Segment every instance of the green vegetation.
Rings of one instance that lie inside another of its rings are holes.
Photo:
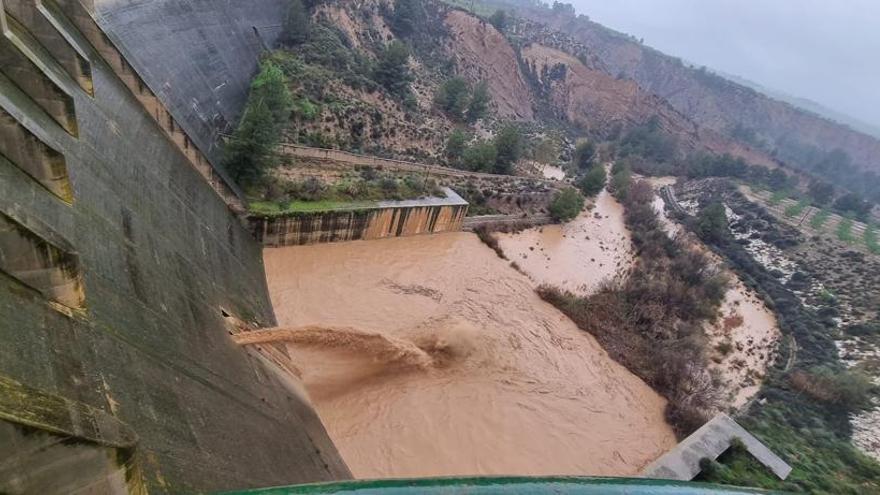
[[[869,251],[874,254],[880,254],[880,244],[877,237],[876,226],[873,224],[867,224],[864,234],[864,241]]]
[[[769,201],[769,204],[774,206],[780,204],[782,200],[788,198],[789,192],[785,190],[778,190],[773,193]]]
[[[484,116],[488,108],[489,98],[486,82],[481,82],[472,90],[470,86],[463,78],[454,77],[444,82],[438,89],[434,99],[435,105],[445,113],[451,120],[473,123]]]
[[[636,155],[648,160],[663,163],[672,161],[678,154],[676,141],[665,133],[661,128],[659,118],[655,115],[645,123],[633,128],[624,135],[619,144],[618,151],[620,157]]]
[[[454,131],[447,142],[447,157],[449,165],[471,171],[509,175],[513,174],[513,166],[522,156],[524,145],[524,139],[518,128],[513,125],[505,125],[492,141],[479,140],[469,146],[462,147],[467,138],[461,131]],[[456,160],[457,156],[461,156],[460,160]]]
[[[224,167],[236,182],[245,187],[253,186],[260,182],[278,162],[274,151],[280,140],[281,132],[288,122],[293,102],[287,86],[288,82],[282,70],[269,60],[262,60],[259,72],[252,82],[249,97],[241,121],[224,148]]]
[[[818,230],[823,230],[826,223],[830,216],[830,212],[825,209],[816,212],[812,217],[810,221],[810,225],[813,229]]]
[[[462,161],[463,169],[471,171],[478,171],[488,173],[492,171],[496,163],[497,155],[495,145],[491,142],[481,141],[470,146],[464,151]]]
[[[848,193],[836,199],[833,205],[834,209],[843,215],[851,215],[859,219],[865,220],[870,212],[872,205],[863,200],[861,196],[855,193]]]
[[[849,244],[853,243],[855,239],[852,232],[853,220],[849,218],[842,218],[837,227],[836,234],[839,240]]]
[[[532,151],[532,156],[534,160],[540,163],[555,165],[558,163],[560,152],[560,143],[555,137],[546,137],[537,144]]]
[[[611,190],[617,197],[626,197],[631,181],[631,170],[628,164],[621,162],[616,162],[612,169]]]
[[[437,185],[435,181],[414,176],[407,176],[401,179],[389,174],[382,174],[369,167],[362,168],[360,174],[347,177],[331,185],[327,184],[316,178],[310,178],[300,181],[277,181],[269,187],[268,200],[250,202],[250,210],[253,215],[276,216],[295,212],[358,208],[373,206],[379,201],[415,199],[430,196],[442,196],[443,192]]]
[[[816,422],[808,421],[809,413],[792,422],[792,418],[796,413],[791,406],[776,401],[763,407],[756,413],[737,420],[795,468],[786,481],[780,481],[749,454],[739,449],[732,449],[720,457],[713,472],[701,476],[698,480],[703,481],[741,486],[753,486],[766,489],[799,492],[858,495],[877,492],[880,488],[880,466],[856,449],[846,440],[823,428],[820,421]]]
[[[405,38],[411,36],[415,31],[418,24],[419,17],[423,14],[420,7],[419,0],[396,0],[394,3],[394,9],[393,16],[391,20],[391,29],[399,36]]]
[[[587,141],[581,141],[576,147],[573,156],[572,162],[577,170],[587,170],[593,165],[596,154],[596,149],[594,143]]]
[[[799,217],[803,212],[809,205],[809,201],[804,198],[800,200],[796,203],[792,205],[787,206],[784,211],[784,215],[790,218]]]
[[[404,102],[411,98],[410,83],[413,79],[408,66],[409,50],[401,41],[394,40],[385,49],[380,52],[374,72],[374,80],[388,91],[392,95]]]
[[[475,123],[486,115],[491,101],[491,97],[489,93],[488,84],[486,81],[481,81],[474,87],[466,113],[466,121],[469,123]]]
[[[456,129],[448,136],[445,148],[445,156],[448,164],[460,168],[462,164],[464,154],[467,148],[467,143],[469,139],[466,133],[459,129]]]
[[[493,172],[497,174],[504,174],[509,175],[513,174],[513,166],[520,158],[522,154],[524,146],[523,136],[518,128],[512,124],[508,124],[502,128],[495,138],[494,143],[496,150],[496,160]]]
[[[815,204],[819,206],[824,206],[830,203],[834,196],[834,186],[828,183],[818,179],[813,179],[808,186],[808,194]]]
[[[849,414],[860,409],[874,393],[863,377],[849,372],[839,361],[829,326],[835,324],[820,316],[839,303],[830,293],[821,300],[822,308],[817,310],[804,306],[791,287],[782,283],[774,274],[759,264],[745,248],[729,234],[715,239],[704,238],[710,247],[725,258],[728,264],[748,286],[755,290],[775,313],[785,339],[781,341],[781,357],[769,371],[758,397],[761,401],[753,405],[746,416],[737,418],[739,422],[792,465],[794,470],[785,483],[768,475],[765,468],[734,452],[719,459],[724,466],[715,466],[704,478],[708,481],[758,486],[771,489],[841,494],[876,493],[880,488],[880,466],[857,451],[849,441]],[[735,212],[741,216],[760,215],[761,208],[742,199],[728,203],[742,209]],[[797,342],[796,349],[790,345],[790,337]]]
[[[499,32],[504,32],[507,26],[508,22],[507,13],[503,10],[499,9],[494,12],[488,19],[489,23],[493,25]]]
[[[549,287],[541,287],[538,294],[566,314],[583,330],[592,333],[611,356],[649,384],[668,400],[666,418],[681,436],[689,434],[705,422],[716,403],[716,386],[710,373],[703,342],[702,325],[715,317],[726,289],[726,280],[704,254],[689,247],[680,239],[673,240],[663,231],[652,205],[654,194],[650,185],[643,181],[631,182],[626,167],[619,167],[615,172],[615,193],[625,207],[626,222],[636,248],[638,261],[629,276],[609,282],[596,293],[587,297],[580,297]]]
[[[594,165],[575,184],[586,197],[594,197],[604,188],[607,178],[605,168],[600,165]]]
[[[566,222],[575,218],[584,209],[584,198],[575,188],[566,188],[556,194],[549,206],[549,211],[552,218],[558,222]]]
[[[463,120],[469,101],[469,88],[467,83],[462,77],[454,77],[445,81],[438,89],[435,95],[434,101],[436,106],[446,113],[451,119],[459,121]]]
[[[723,203],[715,202],[701,209],[696,219],[695,228],[696,232],[704,239],[716,241],[724,236],[728,233],[728,221]]]

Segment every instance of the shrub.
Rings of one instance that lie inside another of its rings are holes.
[[[716,242],[728,234],[728,222],[725,209],[722,203],[715,202],[701,209],[697,217],[696,224],[696,230],[699,236],[708,242]]]
[[[390,177],[386,177],[380,180],[380,187],[386,194],[390,194],[394,193],[398,191],[398,183],[396,179]]]
[[[470,88],[465,80],[459,77],[454,77],[444,82],[438,89],[434,99],[435,104],[439,108],[451,118],[455,120],[462,120],[468,105]]]
[[[482,172],[491,172],[496,164],[496,160],[497,152],[494,144],[490,142],[478,142],[466,149],[463,154],[462,161],[463,166],[466,170]]]
[[[876,225],[870,224],[866,226],[864,234],[864,241],[869,251],[874,254],[880,254],[880,244],[878,241],[876,230]]]
[[[488,83],[485,81],[480,81],[474,88],[466,113],[466,119],[468,123],[474,123],[485,116],[488,110],[491,99],[489,94]]]
[[[802,199],[796,203],[785,208],[784,213],[785,216],[791,218],[800,216],[809,203],[806,199]]]
[[[874,322],[870,323],[865,323],[853,324],[843,328],[843,332],[848,335],[855,336],[865,336],[880,335],[880,322]]]
[[[392,95],[397,97],[403,103],[410,94],[410,83],[412,79],[408,65],[409,55],[409,51],[405,45],[399,41],[395,40],[390,43],[384,50],[380,52],[374,74],[375,81],[384,87]]]
[[[725,340],[716,345],[716,351],[723,356],[729,355],[733,350],[733,344],[729,340]]]
[[[584,198],[575,188],[566,188],[556,194],[549,206],[549,211],[551,216],[555,221],[564,222],[571,220],[578,216],[584,207]]]
[[[486,227],[480,227],[475,229],[475,233],[481,241],[493,250],[500,259],[507,259],[500,246],[496,237],[490,229]]]
[[[455,128],[448,138],[445,148],[445,155],[448,163],[457,167],[462,164],[463,156],[467,147],[467,135],[462,131]]]
[[[579,179],[576,185],[585,196],[592,197],[598,194],[604,188],[606,181],[606,172],[604,167],[597,165],[590,169],[581,179]]]
[[[508,21],[506,12],[504,10],[498,9],[489,17],[489,23],[493,25],[498,31],[504,32],[507,26]]]
[[[582,170],[588,170],[593,164],[596,152],[595,146],[591,142],[583,141],[576,146],[572,160],[577,169]]]
[[[876,392],[876,387],[868,376],[863,373],[845,370],[836,371],[822,367],[818,367],[807,370],[797,370],[789,376],[789,381],[794,388],[806,394],[812,398],[848,412],[857,411],[871,407],[871,401]]]
[[[321,180],[314,177],[310,177],[300,184],[295,192],[295,195],[304,200],[309,201],[318,201],[324,198],[327,188],[325,184]]]
[[[844,215],[852,215],[857,218],[864,219],[870,211],[872,206],[871,204],[863,200],[861,196],[855,193],[847,193],[834,201],[833,208]]]
[[[391,28],[398,36],[405,37],[412,35],[414,33],[420,13],[420,9],[419,0],[395,0],[394,7],[393,17],[391,21]]]
[[[818,211],[811,217],[810,221],[810,225],[813,229],[818,230],[822,230],[825,224],[830,216],[830,214],[827,210],[823,209]]]
[[[852,233],[853,221],[848,218],[844,218],[840,220],[837,229],[837,237],[839,240],[849,244],[853,242],[855,239]]]
[[[498,134],[495,138],[494,142],[496,150],[496,161],[494,169],[494,173],[509,175],[513,174],[513,165],[520,159],[523,148],[523,138],[518,128],[513,125],[506,125]]]
[[[621,139],[618,152],[621,157],[636,155],[659,162],[668,162],[674,159],[678,153],[676,141],[662,130],[658,116],[653,116],[646,122],[633,128]]]

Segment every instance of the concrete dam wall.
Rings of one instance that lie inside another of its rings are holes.
[[[280,31],[288,3],[281,0],[94,0],[94,16],[103,30],[193,140],[215,165],[219,163],[220,151],[219,133],[231,131],[237,123],[247,98],[251,79],[255,73],[260,52],[273,45]]]
[[[435,233],[459,231],[467,213],[468,203],[450,189],[446,189],[447,197],[395,202],[384,202],[372,207],[314,212],[300,212],[272,217],[250,217],[249,221],[252,232],[264,246],[274,247],[356,240],[367,240]]]
[[[351,476],[310,405],[262,354],[244,351],[230,340],[225,314],[258,326],[275,325],[259,245],[242,225],[223,193],[224,185],[180,126],[100,29],[87,9],[76,0],[3,0],[0,14],[0,336],[0,399],[0,422],[0,441],[47,441],[112,450],[126,470],[122,476],[111,466],[96,466],[114,485],[140,482],[150,493],[209,491],[346,478]],[[29,448],[14,449],[16,467],[42,469],[44,479],[60,473],[88,475],[88,471],[46,463]],[[50,493],[23,475],[0,492]],[[106,431],[129,431],[120,441]],[[176,62],[183,71],[192,64],[183,57]],[[219,12],[229,7],[229,2],[213,2]],[[166,42],[159,34],[143,43]],[[180,50],[169,49],[165,55],[178,57]]]

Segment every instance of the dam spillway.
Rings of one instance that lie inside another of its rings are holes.
[[[250,216],[249,221],[250,227],[256,238],[266,247],[294,246],[330,242],[365,240],[459,231],[467,213],[468,203],[449,188],[445,188],[445,198],[433,197],[403,201],[383,201],[371,206],[332,209],[326,211],[298,212],[274,216]]]

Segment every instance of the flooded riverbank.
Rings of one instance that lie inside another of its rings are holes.
[[[551,225],[529,229],[516,233],[496,233],[500,247],[507,257],[516,264],[536,285],[547,284],[581,295],[585,295],[595,290],[602,282],[628,270],[634,261],[629,233],[625,225],[623,206],[605,189],[597,196],[593,209],[584,212],[574,220],[562,225]]]
[[[628,371],[611,360],[593,338],[535,295],[532,283],[489,250],[474,235],[464,233],[265,250],[269,286],[279,324],[284,327],[311,325],[336,329],[325,334],[304,335],[288,347],[320,415],[337,447],[357,477],[518,474],[525,475],[572,474],[631,475],[675,444],[675,437],[663,418],[664,400]]]

